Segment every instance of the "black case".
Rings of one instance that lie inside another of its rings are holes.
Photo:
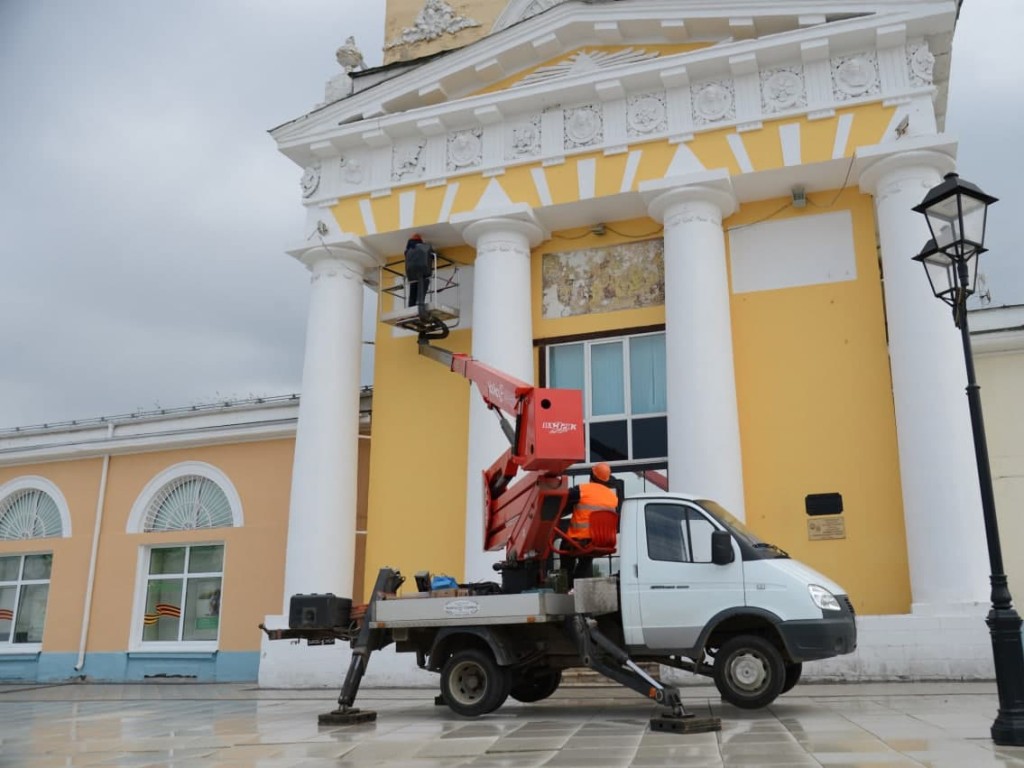
[[[325,594],[303,594],[293,595],[290,602],[289,619],[289,629],[330,628],[349,625],[352,601],[347,598],[338,597],[330,593]]]

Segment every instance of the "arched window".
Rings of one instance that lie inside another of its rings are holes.
[[[55,485],[41,477],[22,477],[0,486],[0,540],[18,540],[70,536],[70,521],[65,500]]]
[[[136,533],[233,527],[242,526],[242,512],[240,498],[228,477],[214,466],[201,462],[186,462],[170,467],[152,479],[136,500],[129,518],[127,529],[129,533]]]
[[[190,530],[204,528],[231,527],[233,523],[231,506],[224,491],[212,480],[196,475],[186,475],[166,484],[150,502],[143,525],[143,531]]]

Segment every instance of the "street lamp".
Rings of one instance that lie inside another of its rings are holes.
[[[991,607],[986,620],[991,636],[999,701],[999,711],[991,729],[992,740],[999,745],[1024,746],[1024,649],[1022,645],[1021,618],[1014,608],[1004,571],[979,388],[976,379],[967,316],[966,300],[974,292],[979,256],[985,252],[984,238],[988,206],[998,200],[950,172],[941,183],[927,192],[923,201],[912,209],[925,215],[932,237],[914,259],[924,264],[934,295],[952,307],[954,320],[961,333],[967,376],[967,391],[990,566]]]

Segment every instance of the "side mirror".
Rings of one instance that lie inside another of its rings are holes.
[[[732,563],[735,558],[735,553],[732,544],[732,538],[729,532],[717,530],[712,533],[711,549],[712,563],[718,565],[724,565]]]

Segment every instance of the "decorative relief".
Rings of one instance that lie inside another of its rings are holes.
[[[529,258],[530,252],[528,248],[523,247],[522,243],[511,240],[488,240],[476,246],[477,258],[484,254],[499,253],[510,254],[526,258]]]
[[[907,61],[912,85],[931,85],[933,81],[933,73],[935,58],[930,51],[926,42],[920,42],[907,47]]]
[[[627,48],[619,51],[611,52],[597,50],[581,51],[556,64],[538,68],[514,85],[526,85],[561,78],[580,73],[590,72],[613,67],[658,58],[659,52],[649,53],[641,49]]]
[[[731,80],[723,80],[702,83],[694,86],[692,90],[693,120],[698,126],[721,121],[735,119],[735,105],[734,86]]]
[[[572,149],[600,144],[603,140],[603,120],[600,107],[596,105],[587,105],[564,110],[564,148]]]
[[[468,28],[478,27],[482,25],[473,19],[456,14],[455,10],[444,0],[425,0],[424,5],[414,21],[413,26],[402,29],[400,37],[392,41],[385,46],[385,50],[391,49],[398,46],[420,42],[427,42],[437,39],[446,34],[454,34]]]
[[[342,171],[342,176],[345,182],[355,185],[360,184],[364,181],[365,175],[365,171],[363,163],[359,158],[351,156],[342,156],[339,160],[339,165]]]
[[[664,92],[658,92],[633,96],[628,99],[626,119],[627,123],[627,134],[632,137],[642,136],[665,131],[667,127],[667,119],[666,98]]]
[[[394,145],[392,152],[392,180],[397,182],[421,177],[425,171],[425,163],[424,154],[425,142],[413,140]]]
[[[802,66],[792,66],[761,71],[762,109],[767,113],[779,112],[806,106],[806,97]]]
[[[303,198],[309,198],[314,194],[319,186],[321,173],[321,167],[319,163],[306,167],[300,180],[300,184]]]
[[[537,156],[541,151],[541,115],[533,115],[525,119],[510,125],[506,130],[506,160],[513,160]]]
[[[550,8],[565,2],[567,0],[511,0],[496,21],[491,31],[493,33],[538,14]]]
[[[606,247],[544,254],[542,258],[542,312],[545,319],[665,305],[664,275],[664,244],[661,238]]]
[[[708,223],[720,226],[722,222],[721,214],[717,207],[712,204],[692,203],[686,203],[678,207],[674,213],[664,219],[664,228],[670,229],[683,224],[694,223]]]
[[[481,163],[483,146],[481,127],[467,130],[459,131],[449,134],[447,143],[448,149],[448,171],[456,171],[476,166]]]
[[[866,52],[843,57],[833,58],[831,62],[834,90],[834,94],[837,100],[843,101],[862,96],[878,94],[880,89],[875,52]]]

